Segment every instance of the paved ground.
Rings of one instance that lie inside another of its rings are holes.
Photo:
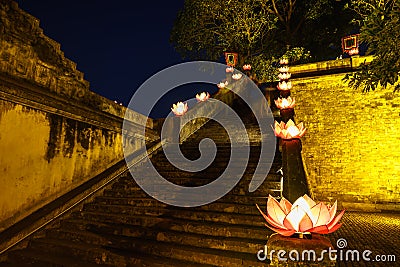
[[[343,260],[338,262],[337,266],[400,266],[400,213],[372,213],[346,212],[341,221],[343,224],[339,230],[327,236],[331,241],[335,248],[342,247],[343,255]],[[349,250],[358,250],[360,254],[360,261],[356,261],[346,260],[345,254]],[[372,253],[367,257],[372,260],[369,262],[362,259],[362,252],[369,249]],[[385,262],[378,262],[378,260],[385,260]],[[344,241],[339,239],[345,239],[347,246]]]

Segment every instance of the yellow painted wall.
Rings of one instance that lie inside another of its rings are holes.
[[[0,224],[3,228],[29,214],[40,206],[56,198],[103,171],[123,158],[121,133],[97,127],[81,122],[9,102],[0,100],[0,214]]]
[[[294,96],[297,104],[295,108],[295,118],[297,122],[304,122],[307,129],[306,135],[302,138],[304,162],[312,195],[319,200],[338,200],[344,207],[358,209],[380,209],[399,210],[400,206],[400,93],[393,93],[393,88],[381,89],[367,93],[363,93],[350,88],[342,80],[345,74],[332,74],[318,77],[292,79],[293,85],[292,96]]]

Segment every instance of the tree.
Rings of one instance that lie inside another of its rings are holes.
[[[268,12],[262,5],[262,0],[229,0],[225,1],[205,0],[186,0],[184,4],[184,8],[179,12],[171,33],[171,40],[177,51],[187,58],[217,60],[221,57],[223,51],[234,51],[240,53],[244,62],[247,57],[263,52],[266,49],[264,44],[270,36],[271,30],[275,27],[276,17]]]
[[[262,81],[271,80],[275,69],[272,64],[290,48],[295,48],[294,52],[288,54],[296,54],[297,58],[308,58],[309,46],[326,53],[334,35],[330,33],[320,35],[318,29],[325,29],[340,34],[335,24],[328,25],[332,20],[323,20],[328,16],[332,16],[335,9],[340,4],[335,0],[310,0],[306,1],[292,0],[185,0],[183,9],[179,12],[169,39],[178,52],[185,58],[194,59],[217,60],[227,51],[239,53],[239,66],[246,63],[252,64],[257,78]],[[340,47],[340,37],[337,37],[335,55]],[[297,53],[304,51],[304,56]]]
[[[400,89],[399,81],[400,65],[400,4],[399,0],[355,0],[349,7],[357,12],[360,18],[354,21],[360,25],[360,40],[368,44],[368,48],[367,53],[374,56],[372,62],[362,64],[360,70],[354,73],[346,75],[345,80],[349,81],[349,85],[356,89],[362,88],[363,91],[375,90],[380,84],[384,89],[389,84],[395,86],[395,91]]]

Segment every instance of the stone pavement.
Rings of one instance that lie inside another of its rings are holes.
[[[333,246],[339,251],[338,246],[342,248],[343,254],[342,261],[338,262],[337,266],[393,266],[400,266],[400,213],[377,213],[353,212],[347,211],[341,220],[342,226],[339,230],[326,236],[331,240]],[[358,250],[360,254],[360,261],[351,261],[351,256],[349,252],[348,255],[350,260],[346,261],[346,254],[347,250]],[[370,262],[362,260],[362,252],[369,249],[372,253],[368,256],[371,260]],[[339,239],[345,239],[345,241]],[[391,255],[394,255],[395,259]]]

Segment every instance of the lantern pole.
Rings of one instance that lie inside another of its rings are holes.
[[[293,203],[298,198],[305,194],[309,194],[305,172],[301,155],[302,146],[300,136],[288,136],[280,139],[280,149],[282,153],[283,183],[283,196]],[[280,92],[280,98],[274,101],[280,110],[281,119],[287,126],[292,122],[294,122],[294,106],[295,100],[290,95],[290,91],[292,87],[290,79],[291,75],[289,71],[288,59],[284,58],[280,60],[279,77],[280,81],[278,85],[278,88]]]

